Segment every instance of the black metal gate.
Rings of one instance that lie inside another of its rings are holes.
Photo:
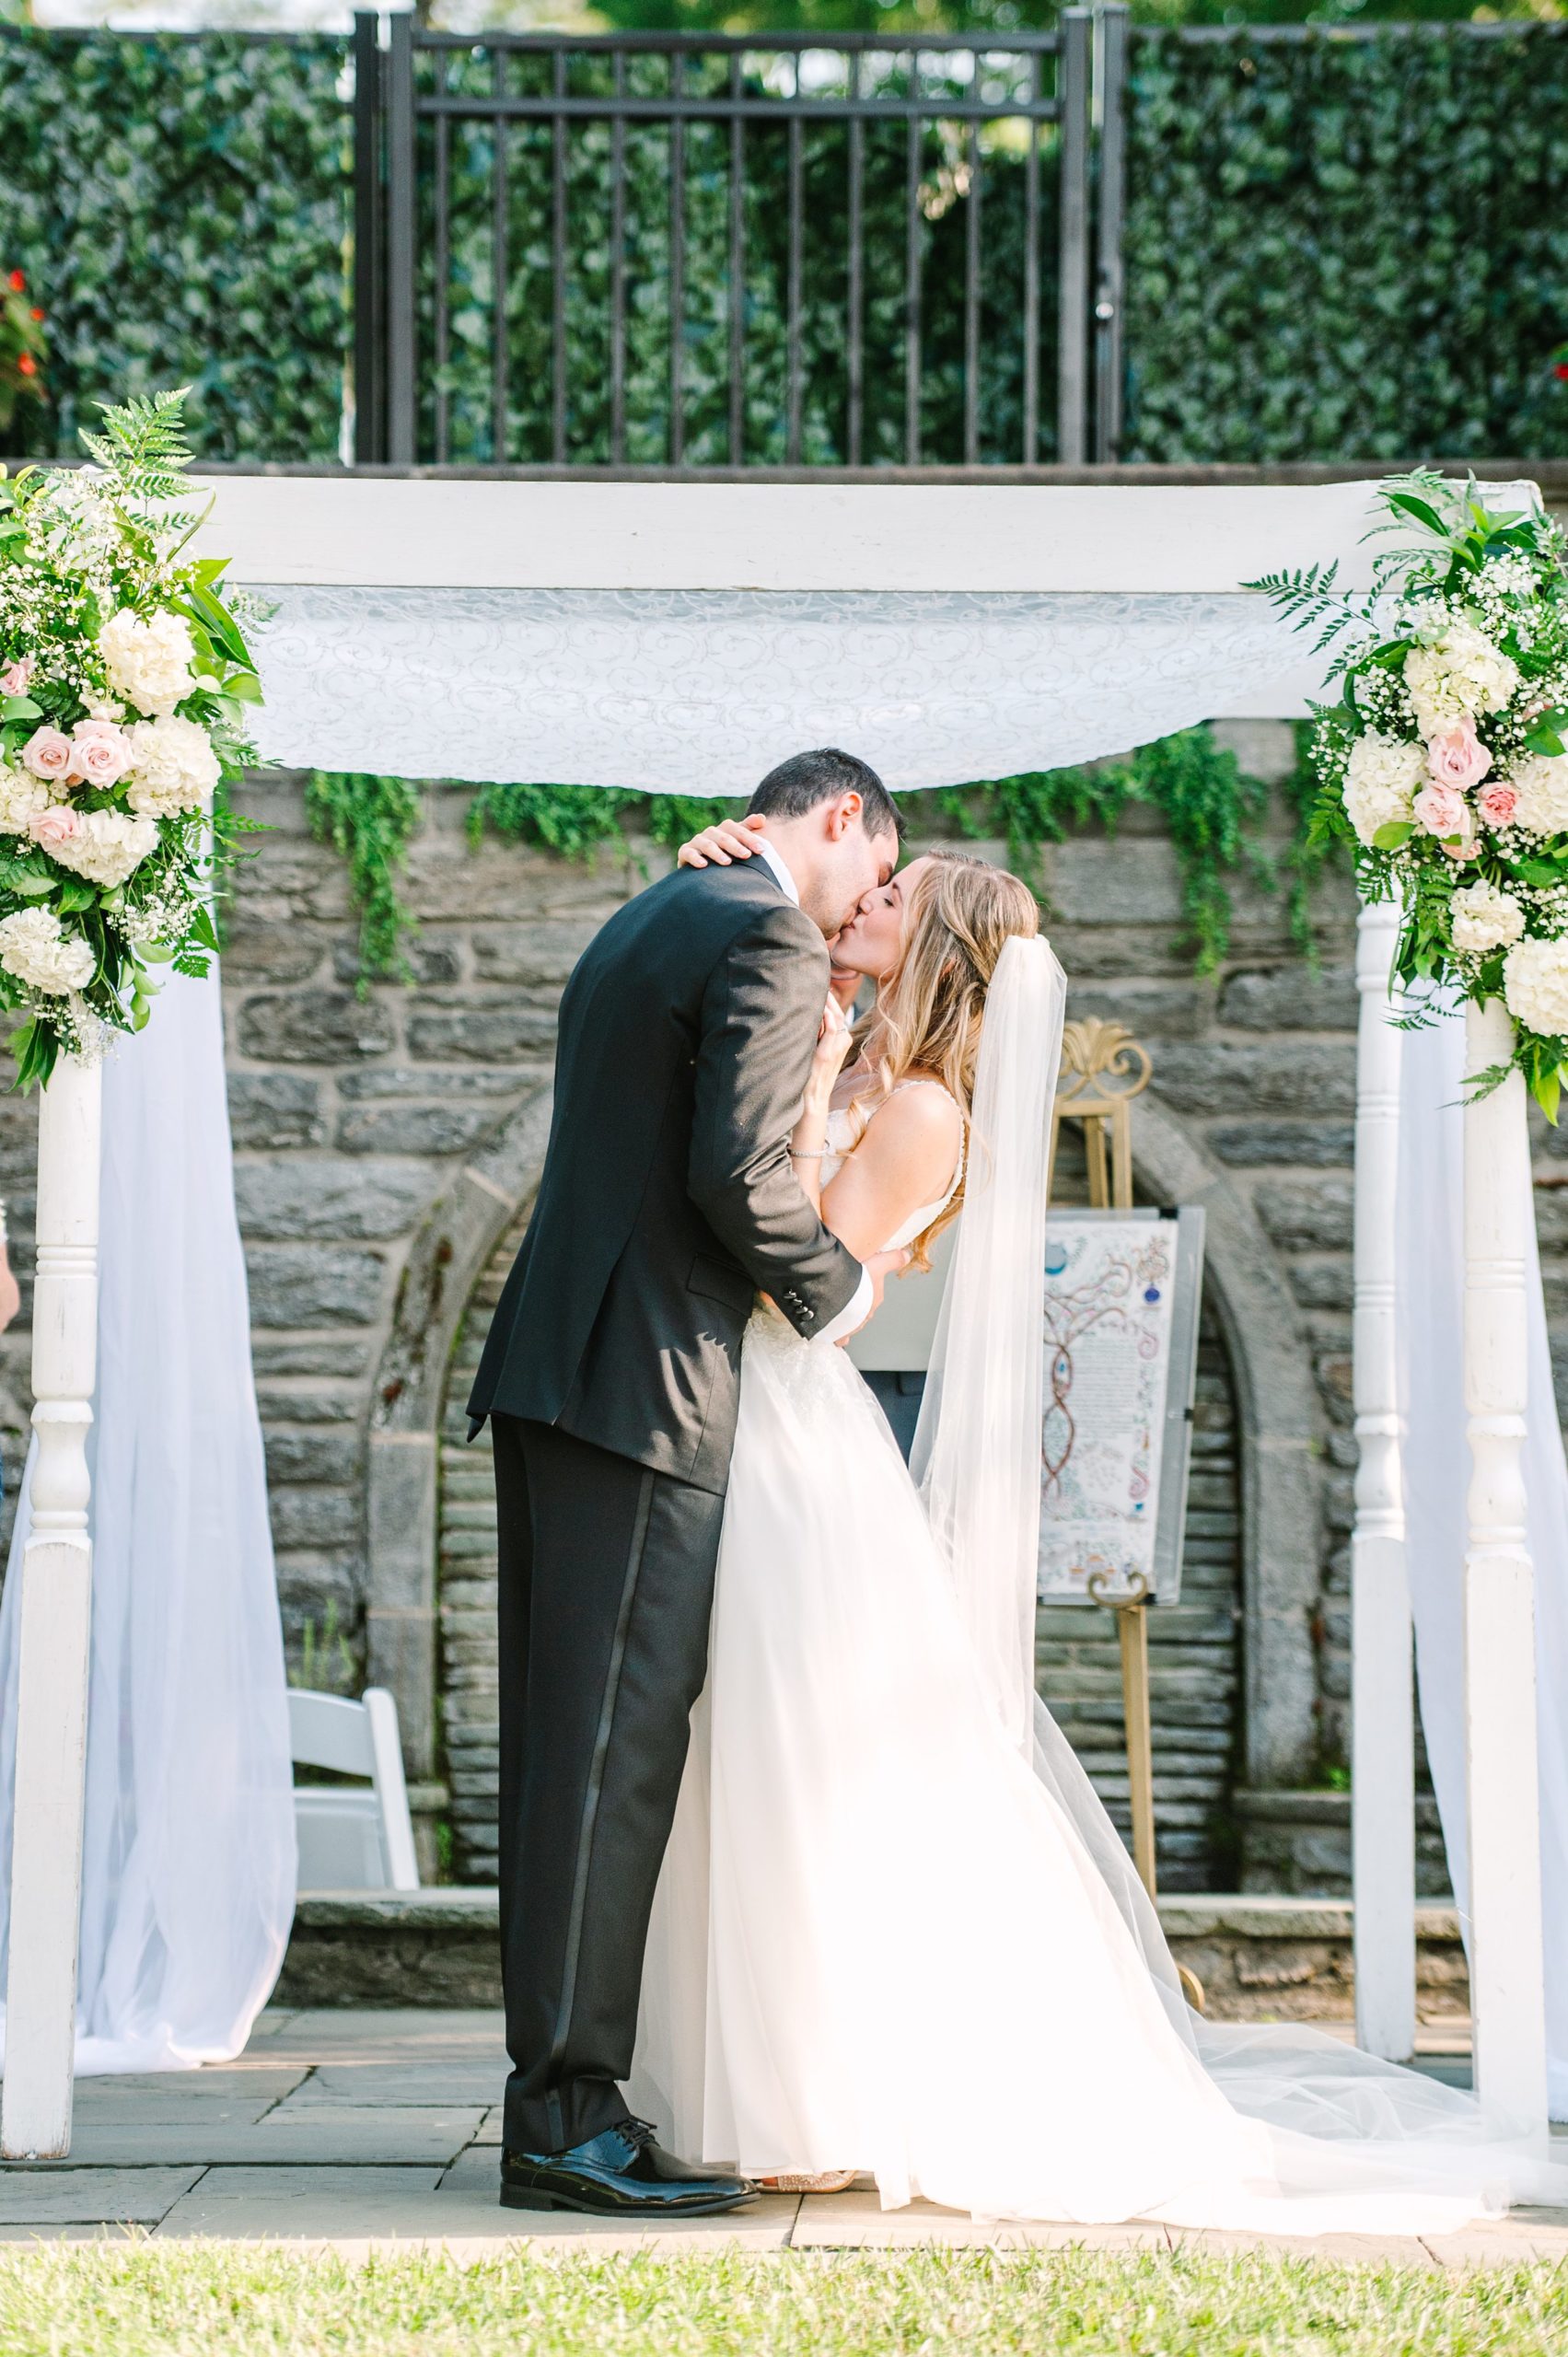
[[[1071,8],[1055,32],[974,38],[445,35],[406,17],[355,17],[355,453],[361,463],[676,470],[1065,463],[1112,454],[1119,427],[1121,8],[1100,16],[1098,133],[1091,127],[1092,12]]]

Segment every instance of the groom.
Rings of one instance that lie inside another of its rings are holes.
[[[470,1405],[473,1432],[492,1418],[499,1523],[500,1817],[503,1965],[511,2072],[505,2093],[501,2201],[509,2207],[647,2215],[727,2211],[752,2198],[741,2178],[681,2165],[629,2116],[619,2085],[631,2070],[649,1912],[688,1750],[689,1715],[705,1678],[709,1615],[738,1406],[741,1336],[757,1293],[767,1293],[803,1337],[843,1339],[868,1317],[900,1253],[859,1264],[826,1228],[797,1182],[789,1146],[830,985],[826,939],[896,865],[900,819],[888,792],[865,762],[830,749],[794,756],[766,776],[749,805],[768,820],[757,860],[674,872],[612,915],[577,964],[561,1004],[552,1129],[535,1210],[494,1317]]]

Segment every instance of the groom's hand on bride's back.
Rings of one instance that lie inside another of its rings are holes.
[[[898,1275],[910,1265],[912,1255],[908,1249],[900,1248],[878,1252],[868,1257],[862,1264],[871,1280],[871,1301],[865,1319],[852,1331],[858,1332],[870,1320],[881,1305],[886,1283],[889,1277]],[[854,1333],[837,1337],[839,1346],[842,1347],[852,1338]]]

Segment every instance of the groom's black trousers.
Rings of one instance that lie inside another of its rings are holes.
[[[504,2139],[509,2149],[558,2152],[597,2134],[626,2114],[617,2084],[631,2071],[648,1920],[689,1745],[689,1713],[703,1686],[724,1499],[537,1422],[492,1415],[499,1524],[500,1900],[507,2042],[513,2066],[505,2092]]]

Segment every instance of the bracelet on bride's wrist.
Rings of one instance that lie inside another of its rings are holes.
[[[803,1159],[821,1159],[828,1149],[824,1146],[814,1149],[802,1149],[789,1148],[791,1158]]]

